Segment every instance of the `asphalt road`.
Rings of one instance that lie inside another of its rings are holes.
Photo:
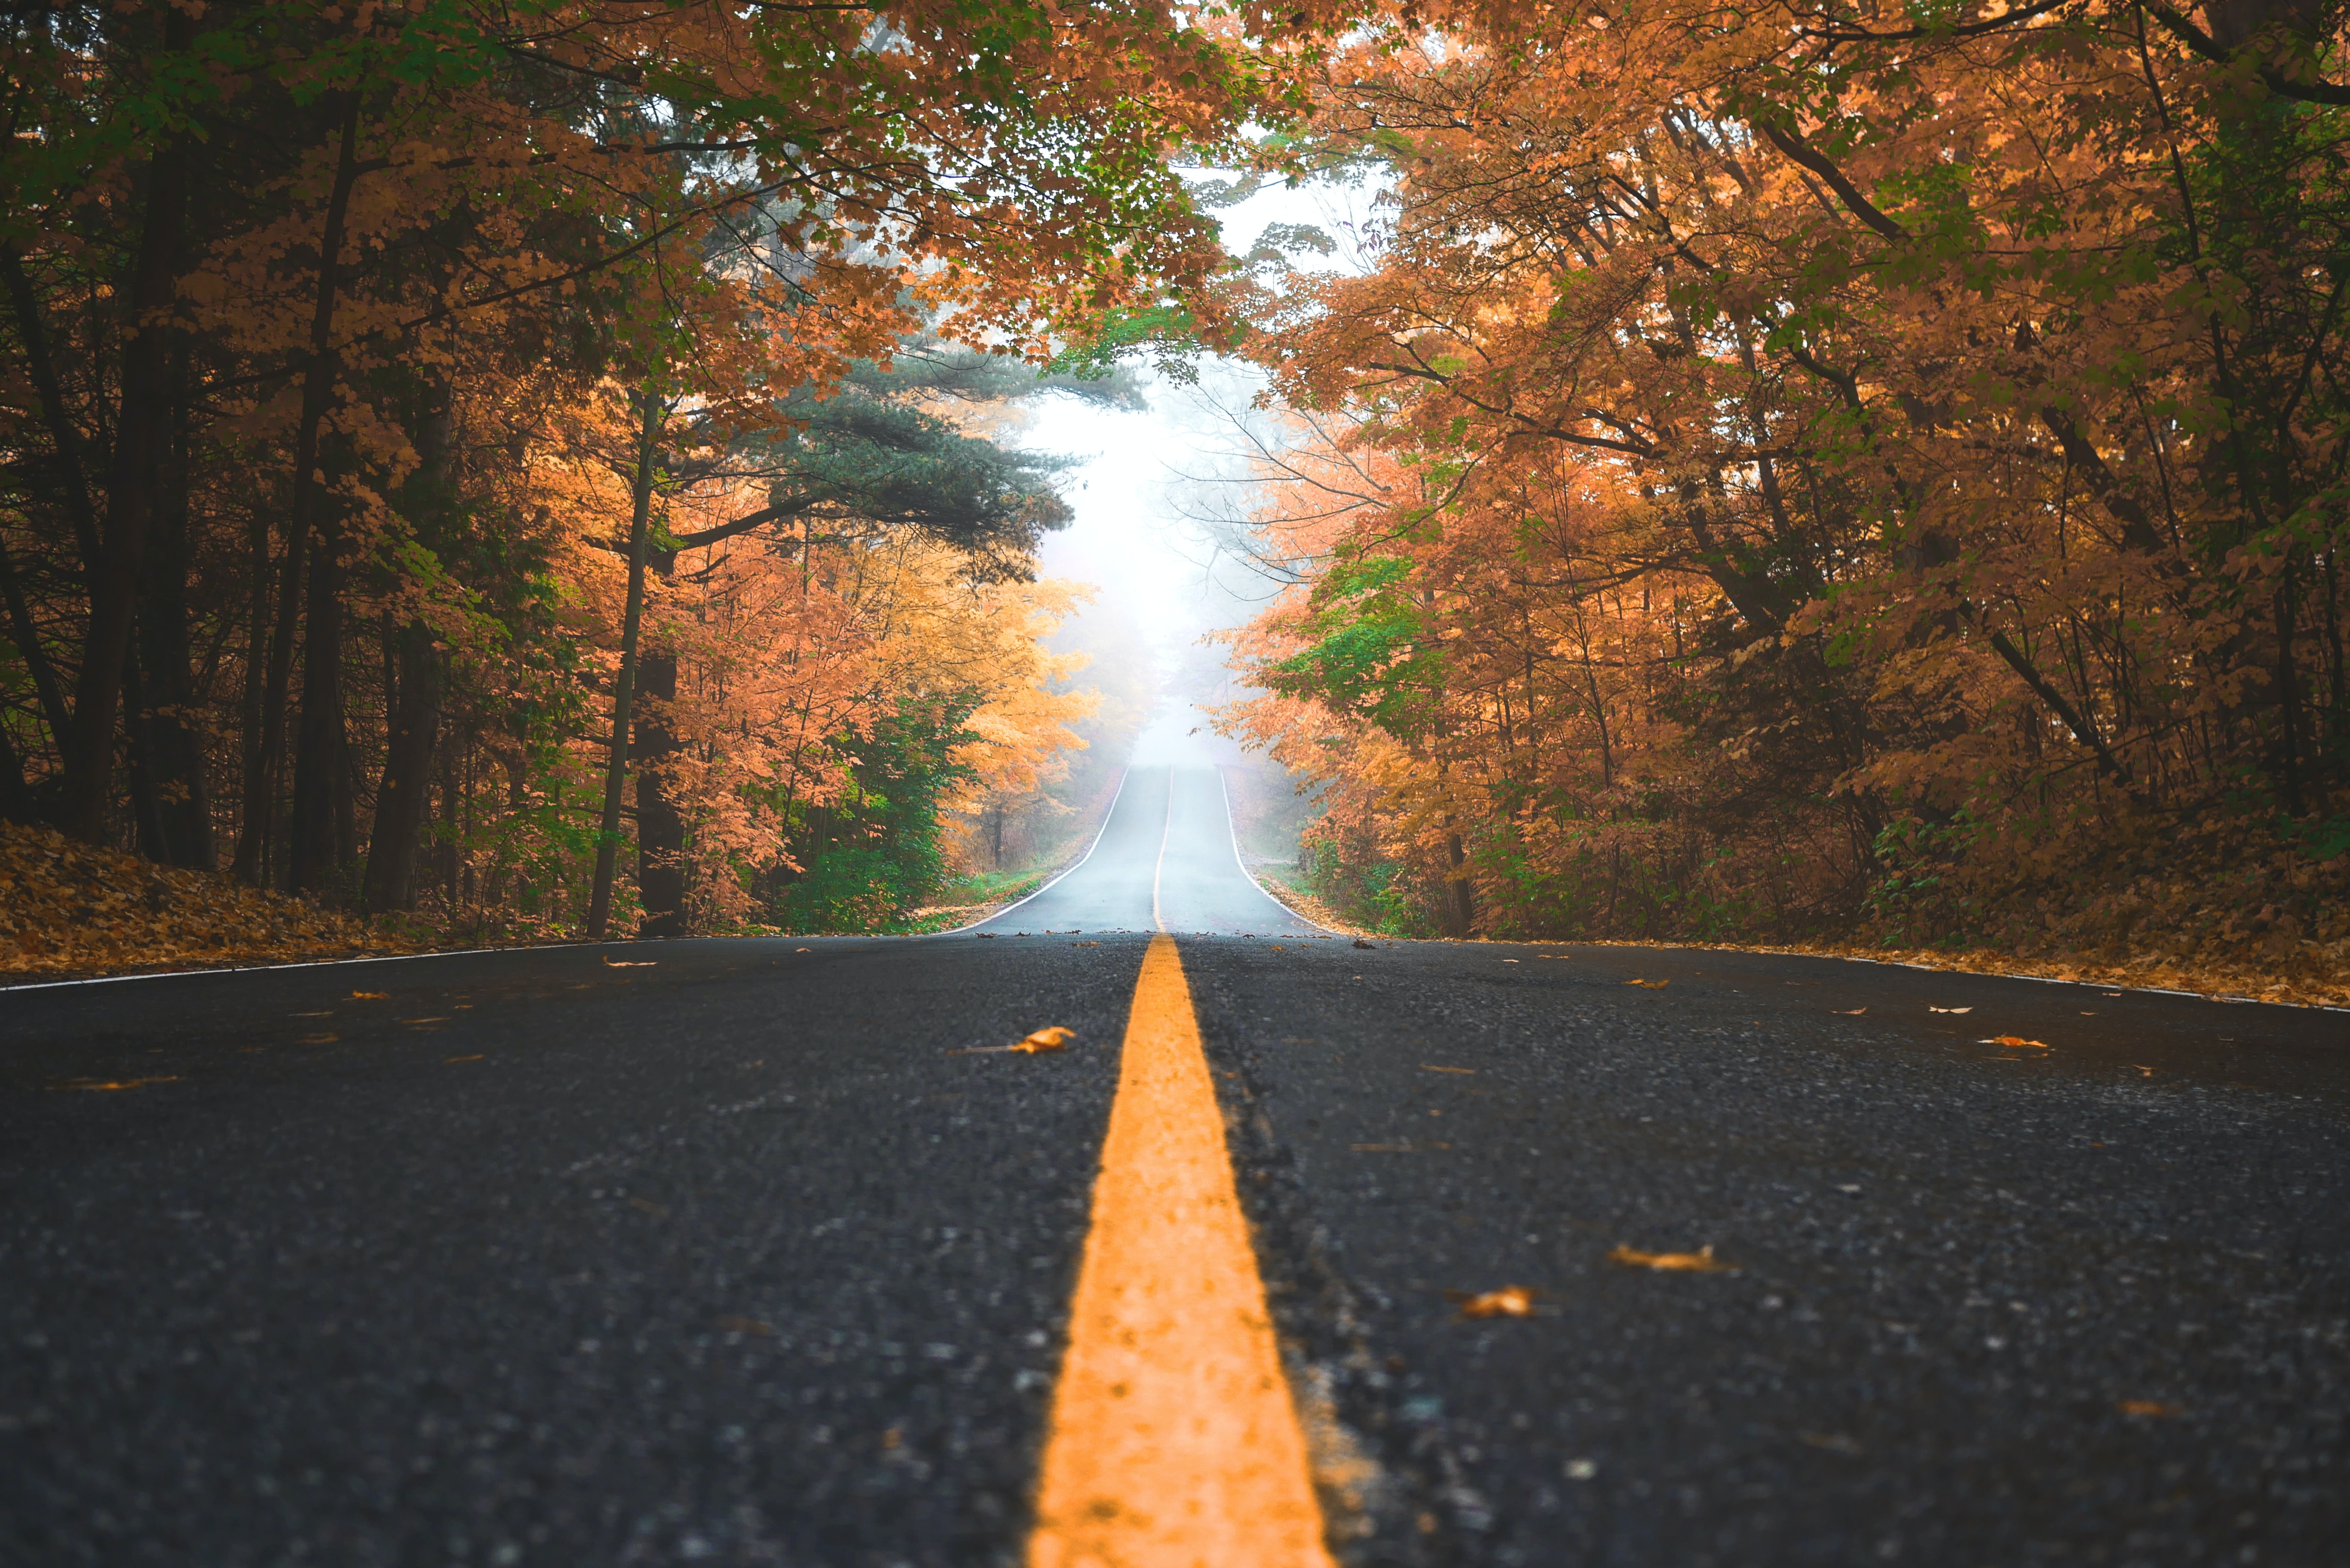
[[[983,929],[938,938],[695,941],[541,950],[0,992],[0,1562],[9,1564],[780,1563],[860,1568],[1018,1563],[1153,886],[1181,953],[1291,1378],[1367,1459],[1356,1506],[1331,1505],[1335,1550],[1349,1564],[2339,1563],[2349,1560],[2350,1221],[2345,1015],[1815,960],[1552,945],[1383,943],[1364,950],[1281,913],[1240,872],[1213,777],[1134,774],[1088,861]],[[1535,1291],[1532,1316],[1466,1321],[1448,1294],[1515,1284]],[[1608,1255],[1706,1248],[1735,1272],[1657,1272]],[[989,1051],[1046,1023],[1078,1032],[1057,1055]]]

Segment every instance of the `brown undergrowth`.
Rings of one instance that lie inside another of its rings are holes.
[[[302,900],[245,887],[224,874],[163,867],[130,855],[88,846],[49,829],[0,823],[0,974],[32,977],[282,962],[412,950],[417,944]]]

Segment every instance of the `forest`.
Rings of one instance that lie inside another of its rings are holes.
[[[1086,590],[1036,578],[1036,541],[1068,517],[1054,462],[1002,439],[1024,400],[1138,396],[1108,352],[1053,362],[1202,284],[1222,255],[1165,153],[1222,144],[1264,84],[1237,23],[1210,33],[1155,6],[848,5],[188,0],[10,8],[0,432],[0,816],[355,914],[472,939],[899,925],[937,894],[955,844],[1062,779],[1099,700],[1049,639]]]
[[[1505,8],[1348,36],[1323,67],[1290,156],[1380,186],[1381,233],[1356,269],[1258,267],[1236,289],[1287,434],[1259,461],[1263,497],[1243,543],[1281,593],[1232,643],[1261,692],[1225,721],[1322,785],[1329,811],[1308,834],[1304,879],[1352,919],[1394,932],[1735,940],[1851,937],[1910,949],[1966,945],[2186,963],[2217,952],[2350,973],[2350,695],[2345,661],[2350,182],[2341,5],[2228,0],[2190,14],[2147,3],[1620,4]]]
[[[1268,430],[1238,545],[1277,590],[1226,650],[1252,691],[1222,719],[1316,793],[1299,880],[1349,921],[1394,933],[1955,944],[2350,964],[2350,727],[2339,553],[2350,524],[2344,6],[2313,0],[1987,0],[1208,5],[1098,4],[130,0],[9,10],[8,209],[0,222],[0,816],[361,914],[505,935],[887,928],[934,898],[953,857],[1070,767],[1096,700],[1051,638],[1085,590],[1036,576],[1036,543],[1069,515],[1054,465],[1009,433],[1036,398],[1120,399],[1210,353],[1254,368]],[[1340,266],[1328,235],[1284,223],[1244,256],[1222,244],[1217,207],[1279,186],[1351,185],[1377,213]]]

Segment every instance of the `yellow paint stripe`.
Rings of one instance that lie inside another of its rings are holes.
[[[1233,1187],[1222,1122],[1175,942],[1164,934],[1152,938],[1137,986],[1045,1457],[1028,1568],[1331,1568],[1300,1422],[1283,1373],[1253,1252]]]

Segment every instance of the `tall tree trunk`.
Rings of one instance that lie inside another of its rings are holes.
[[[616,682],[598,848],[588,920],[588,934],[592,940],[603,939],[608,928],[612,884],[616,866],[623,787],[628,771],[631,712],[637,671],[652,493],[660,430],[665,410],[659,396],[649,389],[639,395],[639,431],[632,487],[632,508],[620,662]]]
[[[681,749],[670,715],[677,691],[678,662],[673,644],[656,643],[642,657],[640,680],[643,695],[653,700],[642,716],[635,752],[639,886],[644,918],[638,933],[641,939],[686,935],[685,909],[684,822],[672,795],[663,764]],[[665,577],[673,565],[674,556],[665,552],[658,564]]]
[[[151,527],[152,535],[142,567],[142,588],[138,616],[140,691],[136,726],[155,795],[156,841],[147,853],[166,865],[209,870],[214,865],[211,805],[202,740],[187,718],[197,704],[189,651],[186,596],[188,559],[190,439],[185,401],[185,365],[174,366],[178,410],[164,493]]]
[[[269,810],[269,774],[264,714],[272,644],[269,628],[271,548],[267,514],[256,507],[250,521],[248,539],[248,620],[240,716],[241,767],[240,824],[231,872],[239,880],[256,887],[262,882]]]
[[[418,620],[404,628],[398,637],[400,680],[375,813],[364,888],[364,905],[369,912],[412,909],[415,899],[415,870],[431,794],[431,769],[437,738],[443,667],[431,628]]]
[[[293,816],[288,857],[290,888],[299,892],[328,889],[341,867],[338,809],[348,788],[348,748],[343,731],[340,528],[318,501],[317,478],[323,423],[338,368],[332,338],[341,253],[349,198],[358,177],[359,95],[340,94],[338,161],[320,238],[317,282],[296,454],[289,540],[317,535],[306,577],[302,704],[294,760]],[[283,715],[283,688],[269,693],[270,706]],[[280,630],[287,630],[291,604],[281,607]],[[290,634],[284,651],[290,659]]]
[[[419,851],[429,806],[442,682],[442,659],[431,628],[419,618],[391,635],[388,672],[388,744],[379,787],[363,889],[364,907],[370,912],[411,909],[414,906]],[[411,526],[427,548],[439,548],[449,507],[453,414],[447,389],[440,388],[420,428],[420,468],[410,483]]]
[[[100,844],[108,836],[118,706],[130,639],[155,481],[168,421],[170,314],[176,305],[175,261],[186,202],[188,149],[183,140],[172,136],[151,156],[146,172],[144,224],[128,290],[114,456],[99,556],[89,582],[90,613],[74,702],[75,722],[65,756],[69,831],[85,841]],[[194,23],[189,12],[172,7],[165,19],[164,48],[175,52],[192,41]]]

